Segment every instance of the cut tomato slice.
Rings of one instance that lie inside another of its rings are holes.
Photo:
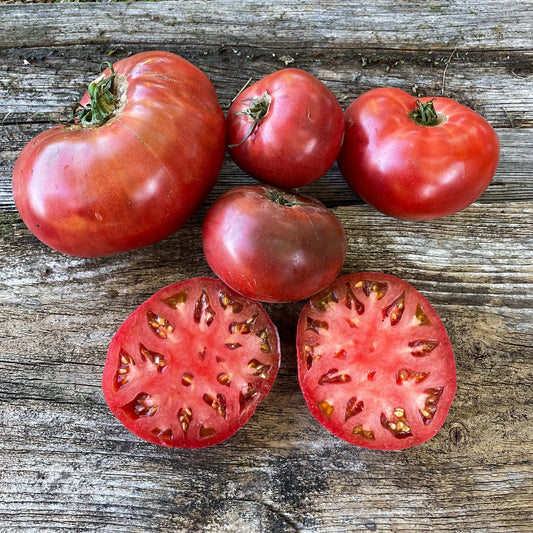
[[[135,310],[120,327],[110,343],[102,381],[105,398],[112,412],[125,427],[144,440],[167,447],[199,448],[216,444],[228,438],[247,422],[260,402],[270,391],[280,365],[280,344],[277,330],[261,304],[238,294],[218,280],[211,278],[193,278],[167,287],[156,293]]]
[[[333,284],[310,299],[301,312],[297,332],[297,350],[299,383],[310,411],[325,428],[346,441],[362,447],[386,450],[402,449],[424,442],[436,434],[444,423],[456,390],[455,362],[451,345],[442,321],[426,299],[408,283],[394,276],[377,273],[358,273],[339,277]]]

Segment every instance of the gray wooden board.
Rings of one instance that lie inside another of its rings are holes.
[[[531,531],[533,515],[532,215],[533,211],[533,3],[529,1],[399,1],[353,2],[311,1],[247,2],[190,0],[173,2],[0,4],[0,316],[1,326],[0,379],[0,531],[203,531],[210,532],[287,531],[324,532],[365,531]],[[30,235],[16,212],[11,192],[11,174],[17,154],[33,137],[67,114],[103,62],[153,48],[176,52],[200,67],[214,82],[224,111],[243,84],[288,65],[306,69],[324,81],[335,93],[344,109],[358,95],[375,86],[395,86],[419,95],[446,95],[476,109],[495,126],[502,145],[501,161],[491,186],[474,205],[455,215],[423,224],[388,219],[362,202],[344,183],[336,165],[320,180],[302,190],[327,204],[342,221],[348,235],[348,253],[343,272],[368,271],[390,272],[410,282],[429,299],[446,324],[456,354],[458,390],[447,420],[439,434],[423,445],[400,452],[369,451],[348,445],[323,429],[309,413],[297,384],[294,337],[301,302],[266,306],[282,337],[282,366],[271,393],[245,427],[221,445],[197,451],[170,450],[147,444],[126,431],[108,410],[99,386],[108,343],[124,318],[157,289],[185,278],[212,274],[202,254],[201,224],[209,205],[224,189],[252,181],[227,158],[216,186],[195,216],[172,237],[146,248],[103,259],[76,259],[53,252]]]

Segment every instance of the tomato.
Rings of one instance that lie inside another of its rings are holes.
[[[280,345],[277,330],[260,304],[236,294],[219,280],[208,278],[194,278],[168,286],[156,293],[135,310],[120,327],[110,343],[102,379],[103,392],[111,411],[126,428],[144,440],[167,447],[198,448],[216,444],[228,438],[249,420],[258,405],[267,395],[275,379],[280,363]]]
[[[62,124],[40,134],[25,147],[16,162],[13,174],[13,192],[17,208],[24,222],[37,238],[58,251],[77,256],[101,256],[129,250],[153,243],[172,234],[188,220],[204,200],[216,181],[225,156],[225,120],[213,85],[201,71],[182,58],[170,53],[157,51],[141,53],[117,62],[90,85],[89,93],[84,96],[74,124]]]
[[[272,73],[247,88],[236,97],[229,110],[226,121],[229,152],[236,164],[247,173],[259,181],[283,188],[296,188],[309,184],[324,175],[334,163],[340,150],[344,129],[342,109],[333,93],[319,80],[305,71],[289,68]]]
[[[456,390],[455,363],[451,345],[442,321],[426,299],[408,283],[393,276],[379,273],[357,273],[342,276],[304,306],[299,319],[297,331],[297,350],[299,383],[310,411],[325,428],[348,442],[361,447],[388,450],[397,450],[419,444],[434,436],[444,423]]]
[[[365,201],[389,216],[410,220],[424,220],[438,218],[458,212],[473,203],[489,185],[497,168],[499,156],[499,143],[497,135],[489,123],[477,113],[451,99],[441,97],[417,99],[404,91],[394,88],[378,88],[365,93],[354,101],[345,112],[346,125],[344,143],[338,159],[339,168],[348,185]]]
[[[232,188],[221,195],[212,205],[205,218],[203,228],[203,245],[205,257],[214,272],[232,288],[245,296],[268,302],[286,302],[304,299],[321,290],[334,280],[341,270],[346,254],[346,237],[342,225],[332,212],[316,199],[265,185],[259,184]]]

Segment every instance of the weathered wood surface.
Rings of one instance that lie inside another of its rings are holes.
[[[532,321],[533,253],[531,224],[533,212],[533,5],[530,0],[329,2],[194,1],[135,3],[10,4],[0,6],[0,213],[1,219],[0,328],[0,531],[203,531],[210,532],[287,531],[324,532],[365,531],[532,531],[533,512],[533,334]],[[282,335],[283,363],[272,392],[246,426],[226,443],[200,451],[167,450],[142,442],[121,427],[108,410],[99,385],[107,346],[119,324],[139,303],[166,284],[210,272],[201,250],[201,220],[212,200],[230,186],[250,181],[228,158],[213,193],[189,223],[171,238],[144,249],[104,259],[76,259],[57,254],[35,240],[20,220],[11,196],[11,170],[25,142],[67,113],[105,58],[117,59],[147,49],[165,49],[182,55],[203,69],[213,81],[224,109],[248,78],[258,78],[287,64],[311,71],[332,88],[343,106],[371,87],[390,85],[420,94],[445,94],[481,112],[496,128],[502,144],[501,163],[491,186],[473,206],[454,216],[427,223],[407,223],[385,217],[364,204],[346,187],[336,167],[304,191],[324,201],[339,217],[347,230],[349,247],[344,272],[371,270],[393,273],[414,284],[429,299],[445,321],[457,357],[458,391],[442,432],[425,444],[397,454],[356,449],[329,434],[310,416],[297,384],[293,336],[301,303],[266,306]]]

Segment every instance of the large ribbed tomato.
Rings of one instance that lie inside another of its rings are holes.
[[[40,134],[24,148],[15,165],[13,176],[13,194],[21,217],[32,233],[49,246],[64,253],[79,256],[102,256],[148,245],[170,235],[187,221],[203,201],[217,179],[225,154],[225,121],[213,85],[200,70],[182,58],[171,53],[155,51],[142,53],[117,62],[112,68],[107,68],[89,87],[73,124],[56,126]]]
[[[499,143],[497,135],[491,125],[476,112],[451,99],[441,97],[417,99],[404,91],[394,88],[381,88],[371,90],[357,98],[345,112],[345,138],[338,160],[339,168],[347,183],[364,200],[385,214],[398,218],[412,220],[434,219],[458,212],[474,202],[488,186],[494,175],[499,161]]]

